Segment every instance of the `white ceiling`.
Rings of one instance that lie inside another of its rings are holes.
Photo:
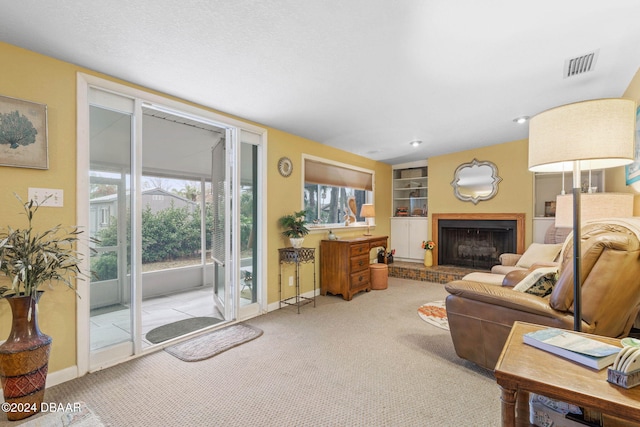
[[[621,96],[640,66],[640,3],[636,0],[487,0],[136,0],[59,0],[51,3],[35,0],[0,0],[0,40],[323,143],[391,164],[396,164],[527,137],[527,125],[515,125],[514,117],[535,114],[551,107],[587,99]],[[594,70],[576,77],[563,78],[564,60],[598,50]],[[424,142],[416,149],[409,142],[418,139]]]

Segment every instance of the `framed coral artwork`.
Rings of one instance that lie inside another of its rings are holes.
[[[20,167],[25,168],[48,169],[47,105],[4,96],[0,96],[0,166]]]

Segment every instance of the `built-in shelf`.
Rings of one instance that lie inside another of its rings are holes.
[[[397,217],[410,216],[427,216],[428,186],[427,166],[417,166],[398,169],[394,169],[393,174],[393,215]]]

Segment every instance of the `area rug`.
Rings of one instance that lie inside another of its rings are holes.
[[[194,317],[163,325],[153,329],[148,332],[145,337],[146,340],[154,344],[160,343],[212,325],[220,322],[223,320],[212,317]]]
[[[445,300],[436,301],[425,304],[418,308],[418,313],[421,319],[433,325],[442,329],[449,330],[448,320],[446,315]]]
[[[99,417],[94,414],[87,406],[84,402],[77,402],[65,404],[47,403],[43,403],[42,411],[40,415],[35,415],[34,418],[20,425],[24,427],[98,427],[104,426]]]
[[[190,362],[203,360],[214,356],[239,345],[257,338],[264,333],[261,329],[245,324],[235,324],[166,348],[164,350],[174,356],[181,360]]]

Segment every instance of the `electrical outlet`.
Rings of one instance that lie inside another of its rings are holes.
[[[293,280],[293,276],[289,276],[289,286],[293,286],[294,282]]]
[[[55,207],[63,207],[63,189],[33,188],[28,188],[28,199],[33,200],[42,206]]]

